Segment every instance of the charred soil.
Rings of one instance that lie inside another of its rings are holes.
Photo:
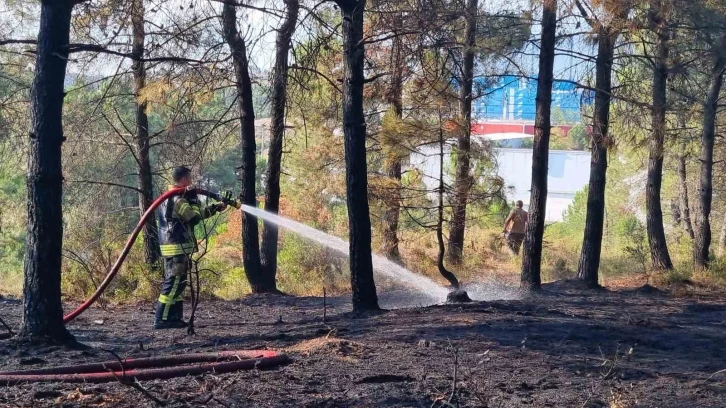
[[[368,316],[352,316],[347,298],[327,299],[326,318],[323,322],[323,298],[299,298],[273,295],[249,297],[237,302],[211,301],[201,304],[197,313],[197,335],[187,336],[185,329],[152,331],[153,304],[94,307],[68,326],[78,340],[92,347],[87,350],[66,350],[60,347],[26,347],[7,340],[0,342],[0,371],[114,360],[108,349],[123,358],[235,349],[272,349],[284,351],[294,359],[293,363],[277,369],[148,381],[140,385],[145,391],[118,383],[94,385],[64,384],[23,384],[0,388],[0,406],[128,407],[157,406],[150,396],[169,406],[268,407],[523,407],[723,407],[726,403],[726,307],[725,296],[711,293],[677,299],[659,291],[585,291],[566,284],[546,285],[543,293],[524,300],[481,302],[395,310]],[[17,300],[0,299],[0,315],[11,327],[17,327],[22,307]]]

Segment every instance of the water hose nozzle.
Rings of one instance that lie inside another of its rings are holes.
[[[233,199],[227,199],[223,198],[221,194],[213,194],[212,198],[229,206],[231,206],[237,209],[240,209],[242,205],[241,200],[241,198]]]

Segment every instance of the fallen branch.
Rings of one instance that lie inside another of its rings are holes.
[[[12,338],[15,334],[9,326],[0,318],[0,324],[2,324],[8,332]]]
[[[163,400],[159,399],[152,394],[145,388],[142,386],[138,380],[132,381],[119,381],[123,384],[131,387],[141,392],[145,396],[160,406],[165,406],[168,404]]]
[[[160,406],[166,406],[167,404],[165,401],[161,400],[150,393],[147,389],[142,386],[136,378],[131,379],[125,377],[125,370],[123,360],[113,351],[109,349],[100,349],[109,353],[115,357],[118,361],[121,367],[122,374],[120,378],[113,369],[109,368],[106,369],[116,378],[118,382],[124,385],[128,386],[137,390],[155,403]]]
[[[412,382],[416,380],[413,377],[405,375],[385,374],[380,374],[364,377],[356,381],[356,384],[376,384],[391,383],[408,382]]]
[[[726,369],[722,369],[710,375],[705,381],[709,381],[710,380],[715,376],[722,373],[726,373]]]

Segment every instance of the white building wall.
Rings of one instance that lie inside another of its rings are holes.
[[[584,188],[589,183],[590,165],[590,153],[586,151],[550,151],[549,158],[548,185],[548,192],[546,208],[546,222],[555,222],[562,221],[564,212],[573,201],[576,193]],[[532,149],[499,148],[495,150],[498,169],[497,173],[504,181],[507,191],[507,199],[510,201],[523,200],[525,210],[529,208],[531,179]],[[438,187],[438,179],[440,171],[438,154],[439,150],[438,146],[429,146],[424,148],[418,153],[412,154],[410,158],[410,166],[417,169],[423,173],[423,180],[428,189],[432,190]],[[444,163],[449,163],[450,145],[446,145]],[[450,184],[453,180],[450,175],[445,175],[445,182]]]

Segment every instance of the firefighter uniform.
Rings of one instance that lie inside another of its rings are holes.
[[[156,307],[155,320],[155,328],[184,327],[183,314],[183,294],[187,284],[187,280],[191,267],[191,254],[197,251],[197,242],[194,233],[194,226],[203,220],[217,213],[221,208],[221,204],[212,205],[202,209],[197,194],[192,191],[180,196],[175,196],[168,199],[160,206],[161,215],[160,219],[159,238],[161,254],[165,261],[165,277]]]

